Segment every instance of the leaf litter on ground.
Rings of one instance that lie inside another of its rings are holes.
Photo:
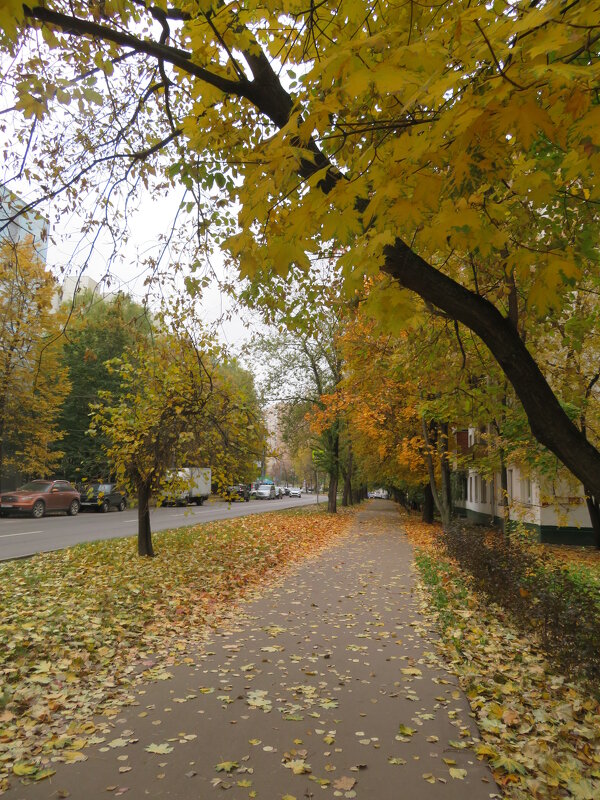
[[[53,773],[48,762],[85,760],[80,750],[87,744],[103,741],[93,721],[95,715],[115,716],[121,707],[133,701],[133,688],[144,681],[169,680],[168,665],[190,662],[209,631],[225,623],[235,601],[257,594],[269,575],[274,582],[284,566],[318,553],[347,531],[353,511],[329,515],[321,509],[298,509],[155,533],[156,558],[143,560],[136,555],[136,537],[95,542],[0,565],[0,595],[4,609],[0,625],[0,794],[7,790],[11,774],[38,781]]]
[[[403,518],[404,529],[415,546],[422,580],[420,587],[423,612],[436,624],[442,636],[439,645],[439,657],[444,666],[457,675],[478,722],[481,740],[469,742],[479,759],[487,759],[506,798],[518,800],[557,800],[563,798],[594,800],[600,796],[600,703],[582,686],[559,673],[545,658],[539,642],[513,625],[506,611],[478,596],[466,573],[448,558],[443,545],[443,535],[438,525],[426,525],[405,514]],[[557,556],[563,562],[584,563],[598,579],[600,575],[600,560],[594,556],[561,550]],[[464,777],[451,770],[452,778]]]

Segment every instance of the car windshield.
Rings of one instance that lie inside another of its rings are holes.
[[[36,480],[27,483],[20,487],[19,487],[18,491],[44,492],[48,492],[52,484],[48,481],[44,481]]]

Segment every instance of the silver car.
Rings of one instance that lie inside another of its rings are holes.
[[[289,496],[292,497],[296,497],[301,498],[302,494],[302,490],[300,488],[296,487],[290,487],[289,490]]]
[[[276,499],[276,487],[272,484],[260,484],[256,489],[256,494],[255,492],[256,499]]]

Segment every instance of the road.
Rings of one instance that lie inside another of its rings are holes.
[[[0,518],[0,561],[25,557],[41,552],[63,549],[79,543],[137,535],[137,509],[129,509],[124,512],[112,511],[108,514],[93,512],[81,512],[75,517],[60,514],[37,519],[22,517]],[[151,510],[151,528],[156,531],[224,519],[309,505],[316,503],[316,495],[308,494],[300,498],[283,498],[279,500],[252,500],[248,503],[236,502],[231,504],[218,500],[212,500],[201,506],[159,508]],[[322,502],[327,496],[320,494],[319,498]]]

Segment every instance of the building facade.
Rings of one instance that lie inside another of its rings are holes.
[[[507,464],[507,488],[510,520],[514,525],[521,524],[536,534],[540,541],[548,543],[589,545],[594,544],[594,535],[582,485],[578,485],[574,488],[564,480],[551,482],[527,473],[515,464]],[[489,478],[484,477],[475,469],[467,469],[455,474],[454,485],[454,504],[456,511],[472,521],[500,525],[503,521],[503,494],[500,472],[495,473]],[[467,445],[470,449],[476,444],[477,429],[469,428]]]

